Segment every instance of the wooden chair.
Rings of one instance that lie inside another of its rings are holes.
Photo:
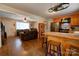
[[[48,40],[48,46],[49,44],[48,49],[48,55],[55,56],[61,56],[61,43],[54,41],[50,40],[49,42]]]
[[[42,48],[46,49],[45,50],[45,54],[47,57],[48,49],[47,38],[44,34],[42,37],[41,35],[42,43]]]
[[[47,37],[43,36],[42,37],[42,47],[45,47],[47,44]]]
[[[79,48],[72,45],[69,46],[69,47],[65,49],[66,51],[65,50],[66,54],[64,55],[69,56],[79,56]]]

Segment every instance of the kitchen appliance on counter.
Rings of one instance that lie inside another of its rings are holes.
[[[71,18],[64,18],[66,19],[61,19],[60,23],[59,24],[59,32],[61,32],[68,33],[70,29],[71,25],[70,27]]]

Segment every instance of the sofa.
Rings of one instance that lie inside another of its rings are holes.
[[[19,35],[22,41],[23,39],[23,41],[28,40],[37,39],[38,35],[37,29],[33,28],[29,29],[19,31]]]

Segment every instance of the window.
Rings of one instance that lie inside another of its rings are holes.
[[[29,23],[20,22],[16,22],[16,29],[19,30],[25,29],[29,29],[30,27]]]

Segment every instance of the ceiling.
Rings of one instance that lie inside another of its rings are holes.
[[[53,6],[57,5],[59,3],[6,3],[3,5],[6,5],[14,8],[17,9],[27,12],[37,15],[47,18],[52,18],[63,15],[75,12],[79,10],[79,3],[70,3],[70,6],[68,8],[61,11],[59,11],[55,13],[50,13],[52,14],[48,13],[48,9]]]
[[[21,15],[8,12],[2,11],[0,9],[0,17],[7,17],[17,21],[24,22],[29,22],[33,23],[37,21],[31,17],[32,18],[27,17],[27,20],[24,20],[24,17]],[[22,19],[23,19],[23,20],[22,21]]]
[[[3,11],[0,10],[0,16],[2,17],[6,16],[5,17],[11,18],[15,20],[17,19],[19,21],[23,21],[20,15],[18,15],[11,13]],[[16,18],[16,16],[17,16],[17,17]]]

